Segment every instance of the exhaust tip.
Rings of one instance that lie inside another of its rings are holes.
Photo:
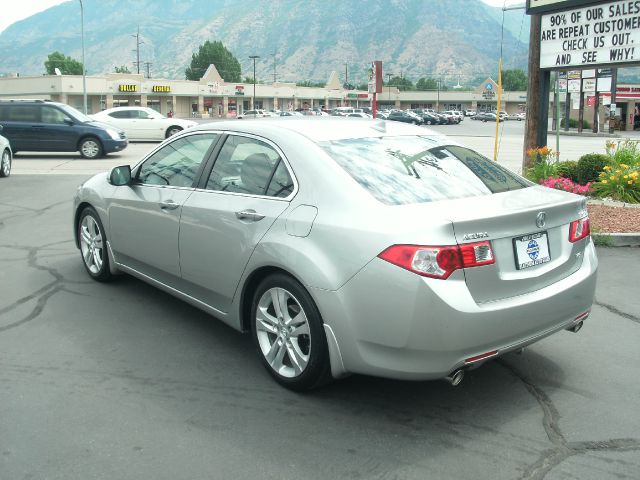
[[[583,325],[583,324],[582,320],[571,327],[567,329],[569,331],[573,333],[578,333],[581,329]]]
[[[448,376],[444,378],[446,381],[450,383],[450,385],[454,386],[454,387],[459,385],[462,381],[464,377],[464,370],[460,369],[458,369]]]

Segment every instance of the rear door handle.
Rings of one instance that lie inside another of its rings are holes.
[[[160,203],[160,208],[164,210],[173,210],[179,207],[179,204],[175,202],[172,200],[167,200],[167,201]]]
[[[235,213],[236,217],[241,220],[245,220],[256,221],[262,220],[265,216],[258,213],[254,210],[252,209],[249,209],[241,211]]]

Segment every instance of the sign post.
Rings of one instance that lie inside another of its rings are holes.
[[[383,85],[382,78],[382,61],[374,61],[369,71],[368,93],[372,94],[372,115],[375,120],[377,113],[377,93],[381,93]]]

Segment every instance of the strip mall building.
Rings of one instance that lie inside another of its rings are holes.
[[[322,107],[331,109],[340,106],[370,106],[372,96],[365,91],[344,90],[335,71],[330,77],[325,87],[300,87],[293,83],[253,84],[225,82],[212,64],[200,81],[153,79],[146,78],[141,74],[110,74],[86,77],[88,114],[116,106],[148,106],[166,115],[170,112],[179,117],[201,116],[222,117],[234,117],[248,109],[285,110]],[[377,97],[378,108],[432,108],[438,110],[496,110],[498,86],[492,79],[487,79],[474,90],[400,91],[394,87],[385,87]],[[82,110],[83,106],[83,76],[65,75],[45,75],[34,77],[0,77],[0,99],[48,99],[68,104]],[[640,85],[618,85],[616,104],[622,130],[632,130],[640,102]],[[526,105],[526,91],[510,91],[501,94],[501,109],[511,113],[524,112]],[[590,121],[593,117],[593,107],[585,100],[584,118]],[[601,95],[600,105],[606,104],[606,95]],[[571,118],[578,118],[577,110],[571,110]],[[560,103],[564,104],[564,94],[560,95]]]

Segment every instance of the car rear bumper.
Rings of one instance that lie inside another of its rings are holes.
[[[488,352],[497,351],[496,356],[535,342],[553,333],[567,328],[578,322],[577,318],[591,309],[596,283],[597,259],[593,242],[588,243],[580,269],[562,280],[534,292],[507,299],[478,304],[472,298],[466,286],[463,271],[457,271],[445,281],[419,276],[376,258],[337,291],[311,289],[325,322],[335,334],[338,349],[334,348],[332,364],[343,365],[345,372],[358,373],[398,379],[419,380],[442,378],[458,368],[466,366],[465,360]]]
[[[121,151],[125,149],[128,145],[128,139],[118,140],[109,139],[107,140],[103,140],[104,153],[111,153]]]

